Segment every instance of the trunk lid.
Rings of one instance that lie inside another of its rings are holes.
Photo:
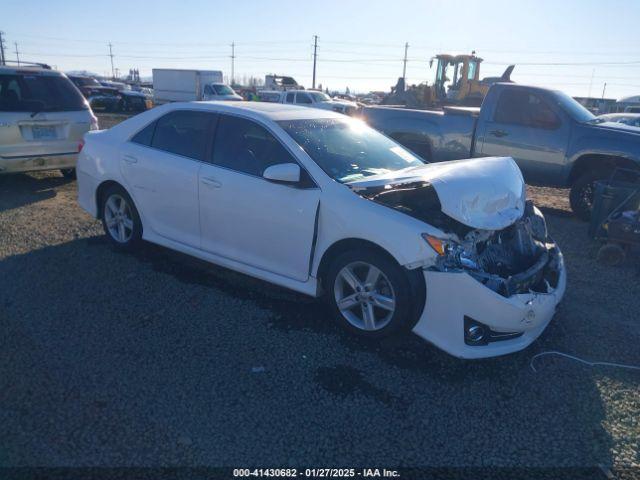
[[[521,172],[511,157],[488,157],[428,164],[399,171],[372,176],[346,184],[356,192],[371,189],[387,188],[391,190],[406,184],[425,183],[433,187],[439,199],[443,213],[463,224],[476,229],[493,230],[501,230],[512,224],[523,215],[526,197],[525,184]]]
[[[85,132],[89,130],[92,118],[89,110],[74,112],[53,112],[41,113],[32,118],[29,112],[3,112],[0,124],[0,156],[8,158],[15,157],[60,154],[77,152],[79,142]]]

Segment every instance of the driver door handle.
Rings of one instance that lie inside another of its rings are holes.
[[[508,136],[508,132],[507,132],[503,130],[493,130],[489,132],[492,135],[499,138],[502,137]]]
[[[123,158],[123,159],[126,163],[133,164],[138,162],[138,160],[137,158],[130,155],[125,155]]]
[[[219,188],[223,185],[222,184],[213,178],[209,177],[201,177],[201,182],[206,185],[215,188]]]

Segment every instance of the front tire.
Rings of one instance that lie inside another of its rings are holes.
[[[404,269],[391,258],[372,249],[363,249],[344,252],[331,261],[326,277],[326,299],[336,322],[351,333],[370,338],[383,338],[402,331],[407,331],[414,326],[417,319],[416,310],[412,302],[412,287]]]
[[[578,178],[572,186],[570,192],[569,196],[571,208],[575,215],[582,220],[589,221],[591,217],[591,213],[593,205],[596,182],[607,178],[608,173],[604,171],[588,171]]]
[[[103,228],[107,237],[112,245],[121,250],[131,250],[138,246],[142,237],[142,224],[137,210],[133,201],[126,191],[121,187],[117,185],[113,185],[107,189],[102,196],[101,209],[101,215]]]

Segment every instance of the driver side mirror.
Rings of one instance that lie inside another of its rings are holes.
[[[262,176],[267,180],[278,183],[294,184],[299,182],[301,174],[300,167],[298,164],[292,163],[283,163],[270,166],[265,169]]]

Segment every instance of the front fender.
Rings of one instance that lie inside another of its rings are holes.
[[[612,129],[597,128],[589,126],[583,126],[576,129],[573,140],[570,144],[567,154],[567,176],[581,157],[590,156],[617,157],[628,160],[640,165],[640,135],[623,131],[616,131]]]

